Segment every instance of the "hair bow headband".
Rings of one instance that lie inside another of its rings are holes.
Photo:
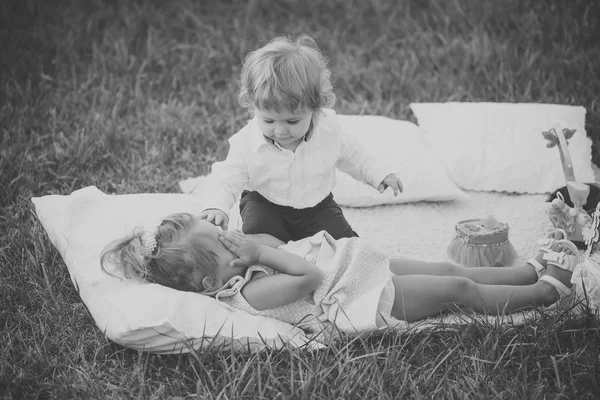
[[[146,231],[140,238],[140,241],[147,253],[147,255],[152,255],[153,253],[157,247],[156,234],[156,232],[150,232]]]

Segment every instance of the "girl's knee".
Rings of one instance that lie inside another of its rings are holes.
[[[477,288],[478,284],[472,280],[468,278],[460,276],[455,276],[457,277],[452,277],[449,281],[449,291],[454,294],[454,295],[458,301],[462,302],[466,299],[477,293]]]
[[[464,276],[464,268],[452,263],[448,262],[442,262],[441,265],[442,268],[445,276],[455,276],[460,277]]]
[[[466,276],[465,273],[465,268],[450,262],[446,262],[442,261],[443,262],[435,262],[435,267],[436,275],[448,277],[462,277]]]

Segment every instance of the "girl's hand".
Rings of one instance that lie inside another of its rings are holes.
[[[219,233],[219,238],[226,248],[238,258],[230,262],[230,266],[234,267],[239,266],[249,266],[257,263],[261,254],[261,247],[253,240],[240,231],[223,231]]]
[[[391,187],[393,190],[395,196],[403,192],[403,185],[400,179],[396,177],[396,175],[392,173],[385,177],[384,179],[378,187],[378,192],[383,193],[387,187]]]

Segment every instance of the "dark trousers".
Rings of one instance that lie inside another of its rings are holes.
[[[345,218],[341,209],[330,194],[322,201],[314,207],[300,209],[274,204],[255,191],[243,191],[240,202],[240,212],[243,223],[242,229],[244,233],[252,234],[257,233],[267,233],[285,242],[299,240],[313,235],[324,229],[336,239],[347,237],[358,237]]]

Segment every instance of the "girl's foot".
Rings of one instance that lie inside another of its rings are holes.
[[[550,248],[552,244],[559,240],[567,239],[567,232],[563,229],[557,228],[549,231],[544,235],[545,236],[536,243],[542,247],[542,251],[546,250]]]
[[[574,243],[567,240],[559,240],[552,244],[550,249],[547,253],[543,255],[543,259],[546,263],[546,268],[539,280],[539,282],[544,284],[547,288],[548,300],[548,304],[553,304],[561,298],[569,295],[571,291],[571,278],[573,270],[579,261],[578,250]]]
[[[534,268],[535,272],[537,275],[537,280],[539,280],[545,271],[546,269],[546,260],[544,260],[543,256],[547,253],[548,249],[542,249],[542,250],[538,252],[537,256],[535,258],[531,258],[527,260],[527,264],[532,266]]]
[[[553,229],[546,233],[543,239],[538,240],[538,245],[540,245],[541,249],[535,258],[531,258],[527,260],[527,264],[530,264],[535,270],[537,274],[538,281],[544,273],[546,269],[546,261],[544,257],[548,252],[554,251],[552,246],[560,240],[566,240],[567,236],[566,232],[562,229]]]

